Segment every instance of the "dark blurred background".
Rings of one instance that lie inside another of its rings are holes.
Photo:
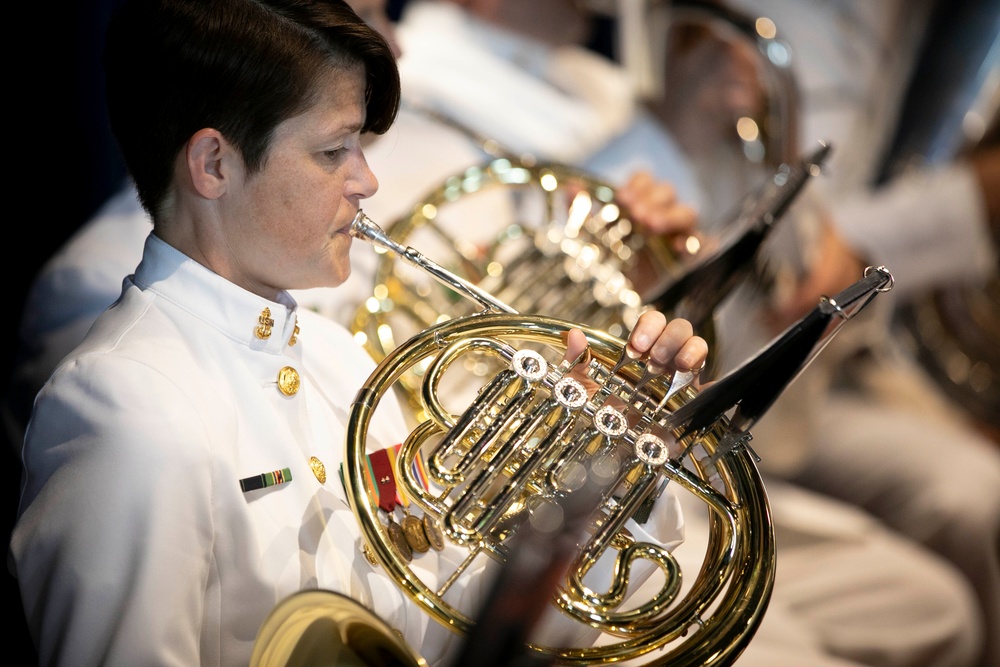
[[[9,137],[15,158],[10,168],[8,235],[4,283],[8,285],[10,299],[5,309],[9,318],[0,373],[1,386],[6,388],[16,348],[17,331],[27,290],[43,262],[81,225],[120,184],[126,174],[105,119],[100,56],[106,22],[118,0],[71,0],[59,3],[16,3],[6,22],[12,84],[6,96]],[[7,575],[0,577],[5,605],[14,607],[6,617],[15,619],[10,631],[15,645],[9,655],[22,664],[34,664],[36,659],[23,618],[15,580]],[[3,460],[9,466],[4,476],[3,534],[6,540],[13,524],[21,474],[14,443],[3,442]]]
[[[12,84],[6,96],[10,138],[15,158],[10,168],[9,214],[5,284],[9,288],[8,321],[0,379],[6,388],[16,348],[18,327],[28,286],[45,260],[78,228],[119,185],[126,174],[105,119],[100,56],[106,22],[118,0],[71,0],[59,3],[16,3],[6,23]],[[15,579],[5,574],[1,591],[6,605],[13,606],[11,634],[16,648],[8,654],[28,665],[36,661],[21,610]],[[3,442],[3,457],[8,466],[4,479],[3,536],[8,538],[16,509],[21,474],[14,443]]]

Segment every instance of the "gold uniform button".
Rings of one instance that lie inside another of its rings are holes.
[[[314,456],[309,459],[309,465],[318,481],[322,484],[326,484],[327,476],[325,466],[321,460]]]
[[[296,369],[287,366],[279,369],[277,380],[279,390],[286,396],[291,396],[296,394],[300,387],[300,377]]]

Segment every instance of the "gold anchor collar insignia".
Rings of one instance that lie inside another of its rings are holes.
[[[271,335],[274,324],[274,320],[271,316],[271,312],[269,308],[265,307],[258,318],[258,324],[254,330],[254,333],[257,338],[263,340],[267,340]]]

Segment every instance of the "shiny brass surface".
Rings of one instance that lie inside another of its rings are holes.
[[[312,456],[309,460],[310,467],[320,484],[325,484],[327,479],[327,475],[324,463],[319,458]]]
[[[773,585],[774,549],[767,499],[753,459],[741,448],[710,461],[726,424],[721,422],[704,433],[677,442],[676,434],[662,434],[672,454],[663,465],[649,466],[633,453],[638,434],[631,428],[619,438],[596,437],[591,429],[597,406],[592,403],[574,413],[551,406],[551,388],[544,381],[531,388],[510,373],[497,375],[490,388],[477,396],[475,408],[454,416],[436,393],[449,366],[460,370],[463,353],[486,351],[507,359],[521,343],[541,344],[555,365],[561,356],[561,334],[578,325],[555,319],[529,315],[481,314],[445,322],[408,341],[388,355],[359,394],[349,423],[344,483],[367,542],[385,571],[436,621],[464,635],[475,621],[474,610],[457,607],[448,596],[451,584],[478,571],[477,558],[503,563],[512,529],[538,499],[556,500],[565,492],[560,473],[578,465],[590,470],[594,456],[586,450],[593,441],[619,460],[620,466],[598,504],[590,534],[581,539],[580,554],[552,603],[566,616],[603,637],[604,645],[534,646],[540,653],[573,664],[602,664],[641,656],[651,664],[728,665],[747,645],[762,617]],[[400,451],[396,482],[421,510],[444,524],[449,548],[463,550],[468,558],[450,578],[443,572],[437,581],[426,581],[399,556],[378,515],[377,502],[365,488],[364,470],[368,428],[381,400],[409,368],[429,363],[422,393],[428,418],[414,428]],[[671,554],[660,546],[628,538],[625,524],[664,479],[680,491],[693,494],[708,506],[711,538],[701,570],[687,584]],[[637,364],[626,365],[622,378],[606,377],[621,351],[622,340],[585,327],[593,359],[588,373],[620,401],[642,374]],[[647,600],[622,602],[631,569],[640,564],[656,569],[665,582]],[[652,382],[631,411],[632,419],[650,416],[665,391],[663,383]],[[612,580],[596,583],[591,575],[597,561],[611,557],[622,567]],[[424,457],[433,486],[428,492],[410,472],[415,457]],[[663,415],[695,394],[687,389],[670,400]]]
[[[272,667],[336,665],[342,667],[426,667],[426,662],[409,647],[392,628],[380,618],[351,598],[330,591],[318,590],[306,590],[288,597],[276,606],[262,625],[251,658],[250,667]]]
[[[364,536],[366,553],[435,621],[464,636],[476,622],[476,609],[457,597],[458,583],[470,577],[487,577],[507,560],[512,539],[524,521],[534,522],[578,489],[582,480],[599,480],[599,490],[576,556],[552,598],[552,614],[575,627],[570,640],[532,639],[531,651],[565,664],[606,664],[633,658],[643,664],[730,665],[748,644],[763,616],[773,586],[775,562],[773,531],[764,487],[751,455],[742,446],[715,456],[727,426],[724,418],[700,432],[684,435],[661,426],[671,412],[697,394],[690,386],[671,393],[665,378],[649,380],[640,361],[623,362],[624,340],[597,328],[550,316],[519,314],[503,301],[395,241],[360,213],[351,234],[378,245],[476,302],[483,311],[450,318],[427,328],[387,352],[356,398],[350,415],[344,461],[344,485]],[[441,557],[432,580],[416,564],[433,553],[401,557],[365,479],[369,426],[377,419],[382,399],[415,377],[420,381],[405,390],[418,401],[411,432],[402,444],[396,464],[396,483],[417,511],[442,525],[447,559]],[[698,572],[685,572],[668,548],[636,538],[634,518],[666,486],[678,494],[689,494],[704,505],[709,529]],[[589,357],[577,363],[564,360],[566,332],[579,327],[589,342]],[[571,375],[598,388],[589,397],[565,377]],[[424,463],[429,486],[413,472],[418,458]],[[611,407],[626,418],[620,422],[601,409]],[[459,563],[452,572],[441,570],[445,563]]]

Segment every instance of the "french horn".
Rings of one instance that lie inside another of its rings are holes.
[[[751,640],[764,615],[774,583],[775,545],[768,504],[748,430],[837,330],[893,282],[885,267],[870,267],[862,280],[818,306],[753,359],[706,388],[695,389],[691,372],[664,377],[627,353],[622,338],[559,318],[524,314],[391,238],[359,210],[350,233],[400,257],[481,307],[481,311],[435,324],[387,354],[357,393],[348,422],[342,476],[347,498],[359,523],[366,557],[434,621],[466,639],[457,664],[514,664],[560,664],[731,665]],[[254,649],[252,667],[312,664],[335,655],[359,659],[359,665],[425,665],[391,628],[349,599],[328,592],[306,591],[282,601],[266,620]],[[420,416],[388,465],[376,466],[367,433],[385,398],[412,367],[423,365]],[[708,526],[702,540],[677,544],[650,539],[660,518],[669,515],[675,498]],[[460,359],[485,354],[500,360],[499,370],[456,404],[448,376],[457,369],[461,384],[470,381]],[[409,498],[404,515],[421,526],[422,546],[395,522],[399,496]],[[459,594],[463,587],[494,581],[484,607]],[[568,358],[566,336],[572,328],[582,331],[588,346],[577,358]]]
[[[775,561],[773,534],[765,491],[752,454],[742,446],[719,448],[727,429],[725,416],[691,434],[669,424],[669,415],[696,395],[691,374],[652,378],[641,361],[628,358],[622,338],[557,317],[524,314],[392,239],[360,212],[351,233],[397,256],[479,305],[481,311],[434,324],[387,353],[357,397],[349,420],[343,475],[348,497],[361,525],[367,555],[437,622],[465,637],[476,627],[476,609],[463,608],[454,600],[454,586],[469,576],[487,576],[509,560],[523,526],[558,516],[567,502],[584,489],[593,496],[576,553],[549,598],[557,627],[568,623],[577,642],[529,638],[531,653],[559,664],[602,664],[637,658],[646,664],[729,665],[748,643],[761,620],[773,585]],[[438,527],[450,547],[462,551],[454,572],[433,579],[417,566],[422,555],[402,548],[376,492],[368,482],[367,430],[383,398],[415,367],[420,367],[420,419],[398,451],[393,470],[397,487],[412,501],[411,510]],[[710,529],[700,565],[689,580],[669,548],[635,537],[646,516],[674,493],[685,493],[705,506]],[[456,406],[443,397],[453,371],[467,382],[464,359],[493,357],[499,370]],[[572,327],[584,331],[589,346],[584,359],[566,360],[564,336]]]

